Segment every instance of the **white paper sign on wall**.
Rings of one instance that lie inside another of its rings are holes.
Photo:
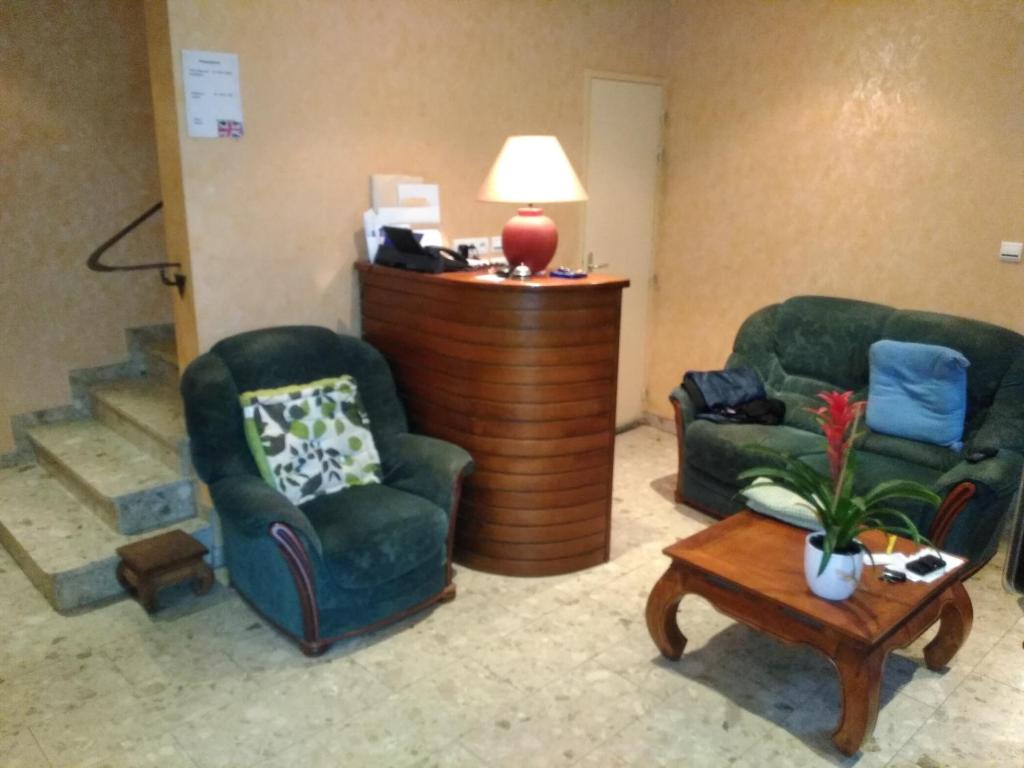
[[[183,75],[188,133],[189,137],[220,138],[239,138],[244,134],[239,79],[238,55],[231,53],[202,51],[182,49]]]

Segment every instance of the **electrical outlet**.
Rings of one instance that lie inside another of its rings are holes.
[[[1002,241],[1000,251],[1000,260],[1012,263],[1020,263],[1022,258],[1022,250],[1024,250],[1024,244],[1017,242]]]
[[[488,254],[490,250],[490,240],[486,237],[475,237],[471,238],[460,238],[453,240],[453,247],[456,249],[463,245],[468,246],[475,251],[475,256],[482,256]]]
[[[500,235],[490,237],[490,247],[491,251],[495,253],[502,254],[503,250],[502,239]]]

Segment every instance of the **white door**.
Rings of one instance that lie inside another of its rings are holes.
[[[583,263],[595,265],[597,271],[628,277],[632,284],[623,293],[619,362],[616,424],[620,427],[639,420],[644,413],[647,363],[647,331],[649,290],[651,278],[664,118],[663,87],[660,83],[629,81],[608,76],[592,75],[588,77],[587,152],[584,183],[589,197],[584,215]]]

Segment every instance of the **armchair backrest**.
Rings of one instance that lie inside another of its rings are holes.
[[[210,484],[229,475],[258,473],[245,439],[239,393],[256,389],[274,388],[348,374],[355,378],[364,406],[370,418],[370,427],[378,446],[392,435],[408,431],[407,422],[388,365],[378,351],[364,341],[317,326],[284,326],[247,332],[223,339],[189,365],[182,378],[181,386],[193,463],[201,479]]]

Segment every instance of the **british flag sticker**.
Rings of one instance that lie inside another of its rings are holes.
[[[229,120],[217,120],[217,137],[241,138],[244,134],[243,125],[241,121]]]

